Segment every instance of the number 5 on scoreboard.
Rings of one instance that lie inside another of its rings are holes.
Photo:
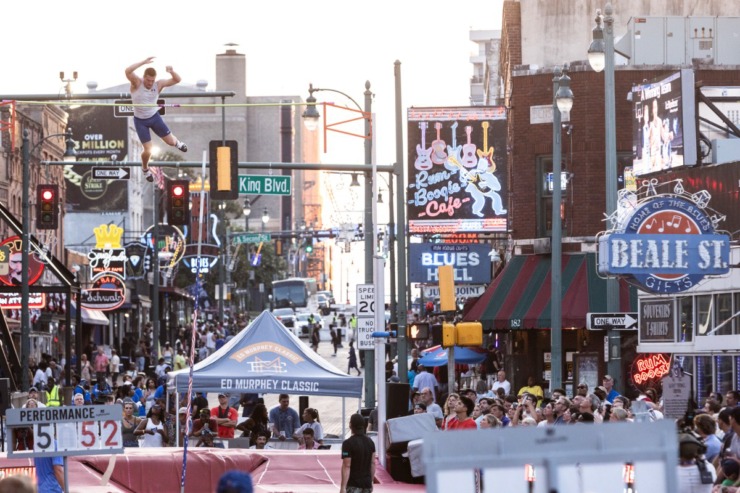
[[[37,423],[34,427],[34,452],[50,452],[55,451],[54,436],[54,424],[50,423]]]

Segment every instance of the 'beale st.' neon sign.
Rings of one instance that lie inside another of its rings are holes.
[[[645,291],[660,294],[671,294],[684,291],[698,284],[704,277],[724,275],[729,272],[730,236],[716,231],[717,225],[724,217],[717,214],[712,215],[707,206],[710,198],[708,192],[699,192],[692,195],[684,193],[678,184],[676,188],[683,194],[669,194],[654,196],[643,200],[633,206],[630,214],[625,214],[612,230],[599,237],[599,274],[620,276]]]

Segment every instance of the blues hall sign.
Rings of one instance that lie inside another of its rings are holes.
[[[691,196],[663,195],[650,198],[636,204],[631,214],[623,214],[621,222],[614,230],[599,236],[599,272],[604,275],[618,275],[646,291],[659,294],[670,294],[684,291],[696,285],[706,276],[717,276],[729,273],[730,236],[716,232],[717,216],[708,216],[706,206],[708,195],[704,192]]]

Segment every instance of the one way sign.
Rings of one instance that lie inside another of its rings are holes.
[[[637,330],[638,326],[638,314],[634,312],[630,313],[587,313],[587,329],[592,330],[604,330],[608,329],[623,330]]]
[[[101,180],[102,179],[119,179],[128,180],[130,177],[130,171],[128,167],[92,167],[92,175],[93,179]]]

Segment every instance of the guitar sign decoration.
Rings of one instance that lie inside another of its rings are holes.
[[[463,145],[463,152],[462,163],[466,168],[471,168],[476,166],[478,162],[476,155],[477,148],[475,144],[471,142],[472,126],[466,126],[465,130],[467,137],[467,143]]]
[[[443,165],[447,157],[445,150],[446,145],[445,141],[441,139],[440,134],[442,127],[442,122],[436,122],[435,126],[437,137],[432,143],[432,149],[433,151],[431,157],[433,164],[438,165]]]
[[[421,130],[421,145],[417,144],[416,148],[417,156],[415,162],[415,166],[416,170],[423,171],[428,170],[432,168],[432,161],[430,160],[430,156],[433,150],[432,148],[426,148],[425,138],[426,130],[428,127],[428,122],[420,122],[419,127]]]

